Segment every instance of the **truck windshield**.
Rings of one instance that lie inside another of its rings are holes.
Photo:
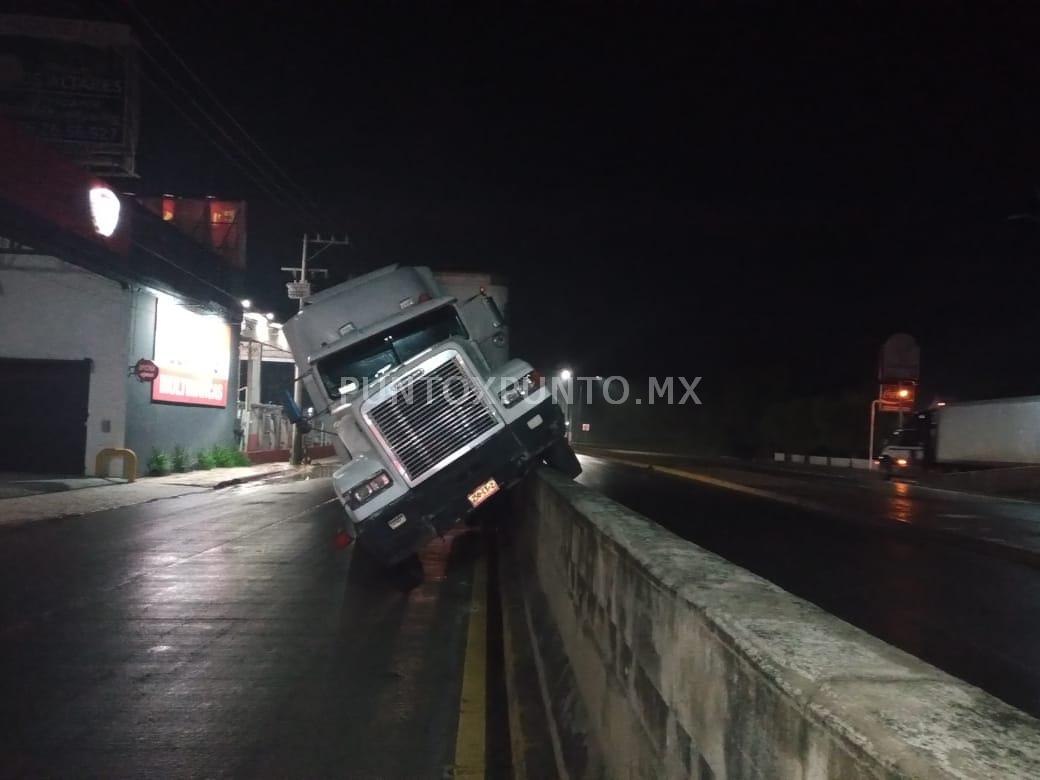
[[[888,440],[889,444],[895,446],[920,446],[920,438],[918,430],[914,428],[895,429]]]
[[[340,389],[354,381],[358,387],[434,345],[455,336],[468,337],[455,309],[451,306],[445,306],[394,327],[330,355],[316,362],[318,373],[330,397],[334,399],[341,394]]]

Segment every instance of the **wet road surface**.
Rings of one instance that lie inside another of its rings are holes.
[[[676,533],[780,585],[787,590],[1030,713],[1040,716],[1040,569],[994,554],[931,538],[886,532],[884,524],[941,521],[944,514],[963,515],[954,519],[981,527],[1000,524],[1000,516],[1010,511],[1028,532],[1028,513],[1037,507],[949,494],[935,495],[898,486],[842,484],[832,480],[744,471],[732,466],[690,466],[690,470],[704,477],[755,486],[763,492],[754,494],[582,455],[584,472],[578,481],[600,491]],[[862,522],[872,516],[876,524]]]
[[[327,479],[245,486],[166,500],[86,516],[0,529],[0,773],[11,775],[171,776],[175,775],[410,777],[443,777],[453,763],[474,566],[481,545],[475,534],[462,532],[431,544],[424,554],[425,582],[409,592],[383,580],[351,585],[346,574],[352,552],[336,550],[331,542],[342,515]]]

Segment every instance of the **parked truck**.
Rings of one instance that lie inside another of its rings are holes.
[[[884,473],[892,475],[923,469],[971,469],[1040,464],[1040,395],[940,405],[914,414],[903,428],[896,430],[882,449],[879,463]]]
[[[526,361],[509,358],[507,324],[494,299],[482,287],[464,299],[445,294],[428,268],[391,265],[310,296],[301,312],[285,323],[284,332],[317,416],[327,414],[347,462],[334,472],[333,485],[362,548],[387,566],[407,558],[495,494],[515,484],[534,466],[543,461],[572,477],[582,470],[565,437],[564,415],[537,371]]]

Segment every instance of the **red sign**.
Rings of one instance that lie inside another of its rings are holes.
[[[228,382],[227,378],[208,377],[189,371],[180,372],[166,368],[159,374],[158,381],[152,384],[152,401],[222,407],[226,407]]]
[[[912,405],[892,403],[882,401],[878,401],[878,411],[883,412],[894,412],[912,413],[913,409]]]
[[[146,359],[141,359],[134,365],[134,373],[140,382],[153,382],[159,375],[159,371],[158,367],[153,361]]]

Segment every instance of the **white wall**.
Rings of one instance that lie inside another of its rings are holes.
[[[94,457],[101,448],[125,446],[127,354],[129,295],[119,284],[52,257],[0,253],[0,353],[1,357],[75,360],[92,359],[93,365],[90,381],[85,467],[87,474],[93,474]],[[103,422],[108,421],[110,432],[103,432]]]

